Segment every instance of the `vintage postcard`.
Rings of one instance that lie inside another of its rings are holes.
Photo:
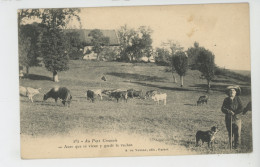
[[[231,4],[211,4],[187,5],[108,7],[24,9],[17,10],[18,18],[20,115],[21,158],[26,159],[95,157],[176,155],[249,153],[253,151],[252,138],[251,85],[249,7],[248,3],[235,3]]]

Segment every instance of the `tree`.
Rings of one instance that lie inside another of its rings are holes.
[[[198,42],[194,42],[194,46],[189,48],[188,47],[187,53],[188,57],[188,61],[189,65],[192,70],[197,70],[198,68],[196,62],[197,59],[199,55],[199,53],[202,48],[203,47],[200,47]]]
[[[83,41],[80,38],[80,34],[77,32],[66,32],[65,35],[66,33],[66,38],[68,49],[67,47],[68,54],[70,59],[75,60],[84,58],[83,57],[83,50],[84,46],[85,46]]]
[[[43,23],[46,27],[46,32],[44,32],[44,36],[42,37],[42,41],[40,45],[40,51],[42,55],[45,66],[49,71],[53,72],[53,78],[55,82],[58,82],[58,71],[68,70],[68,55],[63,53],[68,53],[67,49],[68,45],[66,41],[63,36],[62,30],[65,29],[69,22],[75,18],[80,22],[80,18],[78,15],[81,9],[65,8],[61,8],[57,9],[23,9],[18,11],[18,26],[21,27],[23,20],[27,19],[36,18],[40,20],[42,25]]]
[[[133,62],[133,61],[137,61],[144,56],[150,57],[151,55],[152,45],[152,41],[151,36],[152,30],[148,27],[142,26],[137,29],[139,30],[131,29],[133,28],[128,28],[126,24],[125,26],[121,27],[119,31],[118,32],[120,43],[120,52],[121,60]]]
[[[156,52],[155,63],[158,65],[166,66],[170,66],[171,64],[171,54],[169,50],[165,48],[156,48]]]
[[[47,31],[44,36],[44,39],[42,43],[41,48],[43,54],[43,58],[46,69],[52,72],[53,74],[53,80],[54,82],[58,82],[58,72],[60,71],[64,71],[69,69],[68,65],[69,63],[69,55],[68,57],[69,47],[68,43],[66,40],[65,35],[62,30],[64,29],[71,19],[76,18],[80,23],[80,19],[78,15],[80,11],[80,9],[75,9],[69,8],[71,9],[44,9],[41,11],[40,20],[41,18],[43,25],[44,23],[47,27]]]
[[[91,43],[93,46],[92,51],[97,54],[97,61],[99,58],[99,54],[103,51],[104,47],[109,45],[110,40],[109,37],[105,37],[102,32],[98,29],[95,29],[91,31],[88,36],[92,36]]]
[[[53,81],[55,82],[59,82],[58,76],[58,72],[67,70],[69,69],[68,65],[69,61],[69,57],[66,50],[66,38],[64,34],[62,33],[60,29],[54,29],[47,31],[44,35],[41,46],[42,52],[43,56],[44,54],[44,59],[43,59],[45,66],[47,70],[52,72],[53,74]]]
[[[172,65],[173,63],[174,68],[180,77],[181,83],[181,87],[183,87],[183,78],[185,75],[187,71],[188,67],[188,58],[185,53],[186,52],[181,51],[177,51],[177,52],[173,54],[172,61]]]
[[[157,55],[155,59],[156,63],[162,65],[169,66],[172,73],[172,78],[173,76],[174,83],[178,83],[177,82],[176,78],[174,74],[175,70],[172,59],[172,57],[175,53],[179,51],[183,51],[184,48],[182,47],[181,46],[179,43],[172,40],[168,40],[167,42],[162,42],[161,47],[162,48],[157,48],[156,51]]]
[[[29,72],[29,68],[34,66],[38,66],[40,62],[38,58],[39,57],[41,56],[40,47],[40,43],[42,35],[42,33],[46,30],[44,26],[37,23],[32,23],[34,24],[28,24],[19,26],[19,32],[18,30],[19,36],[18,34],[19,50],[19,65],[21,66],[25,66],[26,68],[26,73],[28,76]]]
[[[213,79],[215,74],[214,75],[216,65],[215,64],[215,58],[214,54],[210,51],[205,49],[206,48],[200,48],[198,54],[198,58],[196,60],[196,65],[198,68],[198,69],[203,75],[207,81],[208,90],[209,92],[211,87],[210,84],[211,80]]]

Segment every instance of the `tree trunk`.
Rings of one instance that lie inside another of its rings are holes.
[[[26,67],[26,76],[30,75],[29,74],[29,68],[31,67],[27,66]]]
[[[55,82],[59,82],[58,78],[58,74],[57,71],[54,71],[53,74],[53,81]]]
[[[211,87],[210,82],[211,81],[207,80],[208,85],[208,89],[212,88]]]
[[[183,76],[180,76],[181,83],[181,87],[183,87]]]
[[[173,82],[176,83],[177,83],[176,77],[174,75],[172,70],[172,72]]]
[[[211,81],[207,80],[207,87],[208,85],[207,93],[211,93],[211,87],[210,82]]]

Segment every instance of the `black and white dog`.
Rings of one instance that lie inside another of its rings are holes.
[[[205,141],[206,142],[208,143],[208,147],[211,147],[211,149],[215,138],[216,133],[219,131],[217,127],[214,126],[210,129],[212,130],[204,131],[197,131],[196,136],[196,146],[198,146],[200,140],[202,141],[202,145]]]

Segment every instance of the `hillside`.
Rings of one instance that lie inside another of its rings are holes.
[[[42,67],[35,67],[31,69],[31,73],[28,78],[20,79],[20,85],[36,88],[41,88],[41,94],[34,97],[36,103],[31,103],[28,98],[20,97],[21,115],[21,134],[27,136],[32,136],[38,138],[59,135],[67,135],[79,131],[83,134],[98,134],[125,133],[129,135],[136,135],[145,137],[152,141],[155,140],[168,146],[180,146],[184,149],[200,154],[209,153],[229,153],[227,133],[224,121],[224,115],[220,110],[223,100],[227,96],[223,93],[227,85],[236,84],[241,85],[242,91],[241,99],[245,105],[251,98],[251,91],[250,82],[241,81],[221,75],[217,76],[212,83],[212,91],[208,105],[196,106],[196,102],[199,96],[206,94],[206,79],[200,79],[200,72],[196,71],[189,71],[184,78],[184,87],[180,88],[179,83],[173,83],[172,74],[169,72],[165,72],[165,67],[153,64],[108,62],[71,61],[69,71],[59,73],[59,78],[60,82],[58,84],[51,81],[52,74]],[[128,102],[112,100],[105,96],[103,101],[97,99],[94,104],[86,100],[86,89],[108,89],[133,89],[146,91],[151,90],[156,90],[167,93],[167,105],[156,105],[152,99],[129,99]],[[73,98],[72,105],[69,109],[62,106],[61,102],[55,103],[52,98],[42,103],[43,94],[48,92],[54,85],[65,86],[71,90]],[[206,144],[201,147],[195,147],[195,135],[197,130],[208,130],[216,124],[220,130],[216,137],[216,143],[213,150],[207,149]],[[242,148],[232,152],[252,152],[252,129],[251,112],[248,112],[242,119]],[[101,78],[104,74],[107,78],[107,81],[102,81]],[[179,82],[179,78],[176,73],[175,75]]]

